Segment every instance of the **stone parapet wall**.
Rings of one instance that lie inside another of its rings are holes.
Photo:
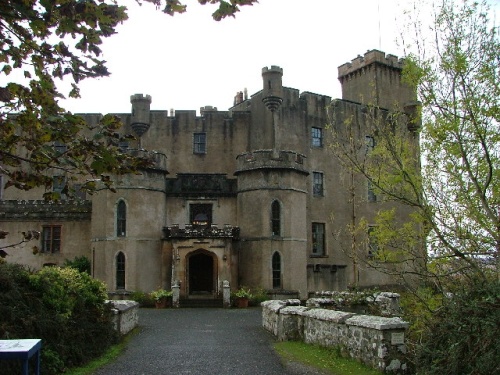
[[[281,301],[266,301],[262,303],[263,311],[262,320],[264,328],[275,335],[279,341],[298,340],[326,347],[337,347],[341,349],[342,353],[371,367],[390,373],[400,374],[405,373],[407,366],[405,362],[406,347],[404,341],[405,332],[408,327],[407,323],[396,317],[392,318],[358,314],[347,312],[300,306],[300,300],[285,300]]]
[[[111,300],[107,302],[112,303],[112,310],[114,315],[113,320],[114,329],[121,334],[124,335],[134,329],[138,324],[139,317],[138,316],[139,307],[139,303],[131,300]]]
[[[0,220],[18,221],[49,220],[61,220],[84,221],[90,220],[92,211],[92,202],[88,200],[71,200],[55,201],[33,200],[0,200]]]

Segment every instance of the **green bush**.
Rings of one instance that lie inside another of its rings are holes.
[[[74,268],[81,272],[85,272],[86,273],[91,274],[91,264],[90,260],[86,257],[84,256],[80,256],[82,257],[76,257],[72,260],[65,259],[64,266],[67,267]]]
[[[500,322],[500,284],[497,279],[486,283],[480,283],[469,286],[466,290],[456,291],[451,295],[442,299],[442,306],[435,311],[425,332],[422,337],[423,341],[417,348],[417,359],[416,366],[419,374],[434,375],[471,374],[478,375],[499,373],[498,360],[500,353],[500,335],[498,335],[498,322]]]
[[[155,301],[153,297],[148,293],[140,291],[136,291],[131,293],[129,298],[139,303],[140,307],[154,307],[155,305]]]
[[[31,272],[21,266],[0,263],[0,338],[5,339],[28,338],[42,338],[42,374],[60,374],[66,368],[80,365],[98,356],[117,340],[117,335],[112,326],[110,307],[105,303],[106,291],[103,283],[93,279],[86,273],[81,273],[75,269],[69,268],[47,267],[36,273]],[[8,362],[1,374],[10,374],[19,373],[18,363]]]

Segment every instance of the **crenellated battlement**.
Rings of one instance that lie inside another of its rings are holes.
[[[365,52],[364,56],[359,55],[354,59],[350,62],[344,64],[338,67],[338,74],[339,78],[343,77],[375,63],[386,66],[390,68],[402,69],[404,60],[400,59],[396,56],[391,54],[387,54],[387,55],[383,52],[376,50],[373,50]]]
[[[255,151],[243,153],[237,156],[237,170],[234,175],[237,175],[242,172],[247,171],[261,169],[289,169],[308,174],[304,164],[305,155],[293,151],[279,150],[255,150]]]
[[[46,220],[61,220],[84,221],[91,219],[92,206],[92,202],[88,200],[69,200],[55,201],[33,200],[2,200],[0,203],[0,221],[6,220],[15,221]]]
[[[152,98],[150,95],[138,94],[134,94],[130,96],[130,101],[133,102],[140,101],[144,101],[150,103],[152,102]]]

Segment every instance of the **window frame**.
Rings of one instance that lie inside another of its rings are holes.
[[[311,127],[311,145],[312,147],[321,148],[323,147],[323,129],[318,127]]]
[[[321,172],[317,171],[313,171],[313,175],[312,177],[313,179],[312,184],[313,196],[317,197],[321,197],[324,196],[324,174]]]
[[[312,253],[311,251],[312,256],[316,256],[320,257],[322,256],[326,256],[326,240],[325,235],[326,231],[326,227],[325,223],[316,222],[312,222],[311,228],[312,234]],[[321,247],[321,251],[317,251],[315,245],[319,243],[320,241]],[[320,228],[322,229],[321,233],[318,231],[314,229],[316,228]],[[322,236],[318,239],[318,235]]]
[[[207,136],[206,132],[197,132],[193,133],[193,154],[201,155],[206,154],[207,154]],[[202,139],[199,138],[202,137]]]
[[[372,235],[372,232],[378,227],[375,225],[369,225],[367,229],[367,238],[368,236],[367,243],[367,252],[369,257],[375,257],[378,251],[378,241],[374,235]]]
[[[49,224],[42,226],[41,247],[41,253],[52,254],[57,254],[61,253],[62,245],[62,225],[58,224]]]
[[[213,221],[213,203],[189,203],[189,223],[192,225],[196,225],[195,220],[196,216],[200,214],[205,214],[207,218],[207,223],[203,225],[209,227],[212,225]]]

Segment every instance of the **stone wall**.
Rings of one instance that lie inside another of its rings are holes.
[[[262,323],[264,328],[274,334],[279,341],[298,340],[326,347],[339,347],[342,353],[369,366],[389,373],[400,374],[405,373],[407,366],[405,362],[406,347],[404,341],[405,332],[408,327],[407,323],[398,318],[391,318],[358,314],[346,312],[301,306],[299,300],[292,299],[277,301],[266,301],[262,303],[263,310]]]
[[[139,303],[129,300],[111,300],[108,302],[112,304],[113,318],[114,329],[124,336],[126,334],[135,328],[138,324],[139,317],[138,316],[139,307]]]

